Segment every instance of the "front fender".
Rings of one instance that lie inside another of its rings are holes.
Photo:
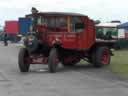
[[[36,39],[35,39],[31,41],[30,42],[27,38],[25,42],[24,40],[24,46],[23,47],[28,49],[28,51],[33,52],[37,50],[39,43],[40,42]]]

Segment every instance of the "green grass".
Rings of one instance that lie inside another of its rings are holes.
[[[117,50],[119,51],[114,50],[114,52],[113,50],[114,56],[111,57],[111,60],[110,65],[109,65],[105,67],[104,68],[111,71],[112,72],[116,74],[127,76],[128,76],[128,50]],[[81,59],[80,64],[89,64],[83,60],[82,61]]]
[[[121,50],[119,51],[114,51],[114,56],[112,56],[111,63],[107,68],[106,66],[106,68],[114,73],[120,74],[123,75],[128,75],[128,50]]]

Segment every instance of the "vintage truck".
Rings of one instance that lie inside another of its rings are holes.
[[[23,72],[28,72],[31,64],[47,64],[48,66],[49,72],[53,73],[57,71],[58,69],[58,64],[62,64],[65,66],[74,65],[82,59],[85,60],[96,67],[100,67],[105,66],[110,64],[110,60],[112,55],[112,53],[111,49],[115,43],[115,41],[114,40],[110,40],[96,39],[95,36],[95,27],[94,23],[89,17],[82,14],[77,13],[73,13],[53,12],[41,12],[36,14],[37,17],[36,32],[29,32],[29,34],[25,37],[24,42],[24,47],[20,49],[18,61],[20,71]],[[32,18],[32,14],[28,14],[27,16],[26,14],[26,18]],[[31,25],[30,29],[33,27]]]

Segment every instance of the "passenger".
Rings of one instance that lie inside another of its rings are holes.
[[[102,31],[99,31],[97,34],[97,38],[100,39],[104,39],[104,35]]]
[[[106,36],[105,34],[105,39],[110,40],[112,39],[112,36],[111,31],[107,31]]]

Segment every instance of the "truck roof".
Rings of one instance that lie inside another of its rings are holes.
[[[36,14],[40,15],[53,16],[86,16],[86,15],[78,13],[65,12],[40,12]],[[32,14],[28,14],[27,16],[31,15]]]
[[[121,24],[119,23],[100,23],[95,26],[97,27],[116,27]]]

